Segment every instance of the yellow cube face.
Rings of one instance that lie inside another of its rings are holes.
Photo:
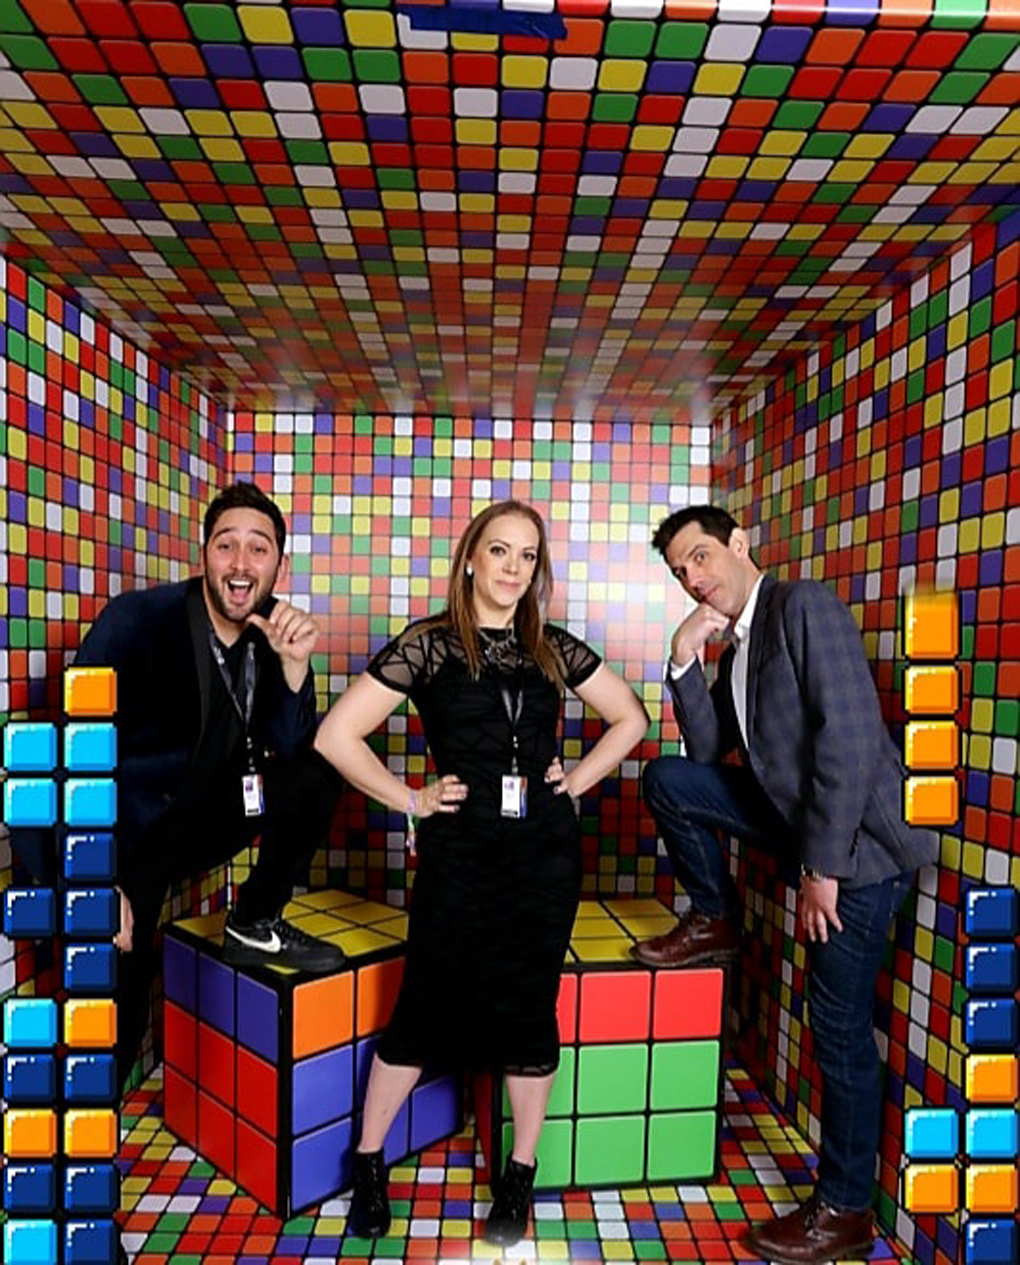
[[[957,668],[951,665],[930,665],[920,666],[912,665],[907,668],[905,676],[905,706],[908,712],[914,715],[952,715],[958,710],[960,699],[959,674]]]
[[[71,667],[64,672],[64,708],[69,717],[112,717],[116,710],[116,674],[114,669],[103,667]]]

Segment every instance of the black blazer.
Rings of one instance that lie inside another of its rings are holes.
[[[118,802],[118,847],[122,857],[132,851],[142,833],[180,797],[194,777],[205,772],[192,767],[209,719],[209,703],[217,669],[209,650],[208,627],[200,576],[187,581],[127,592],[111,600],[94,622],[75,657],[75,666],[111,666],[117,670]],[[310,671],[297,694],[286,685],[279,659],[261,634],[255,632],[256,682],[251,728],[256,747],[286,757],[311,744],[316,726],[314,679]]]
[[[827,585],[809,580],[781,582],[765,574],[758,596],[751,628],[748,675],[746,759],[766,795],[789,828],[801,862],[854,888],[936,861],[939,839],[933,831],[907,825],[903,818],[905,767],[882,719],[876,690],[852,614]],[[703,763],[719,762],[730,749],[744,748],[732,701],[731,672],[734,650],[731,646],[721,656],[717,678],[710,693],[699,663],[670,683],[676,717],[690,758]]]

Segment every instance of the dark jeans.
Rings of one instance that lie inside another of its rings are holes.
[[[316,850],[324,845],[341,782],[338,774],[314,751],[269,762],[264,772],[265,815],[249,819],[244,815],[239,784],[231,777],[221,793],[183,811],[167,813],[123,858],[120,881],[131,903],[134,920],[132,951],[119,955],[116,995],[118,1015],[117,1053],[119,1082],[123,1092],[148,1023],[150,986],[159,964],[153,941],[169,886],[222,864],[259,837],[257,860],[246,882],[239,888],[235,914],[244,923],[275,916],[291,896],[294,883],[304,876]]]
[[[810,1022],[815,1055],[822,1077],[821,1128],[818,1193],[826,1203],[843,1212],[869,1208],[881,1125],[881,1071],[873,1024],[874,996],[892,922],[915,878],[912,872],[852,890],[841,883],[837,908],[843,931],[830,930],[827,943],[808,941]],[[748,769],[700,764],[682,757],[664,757],[649,763],[644,772],[644,792],[678,879],[686,889],[696,912],[715,918],[737,913],[739,901],[719,840],[719,831],[759,844],[771,852],[787,855],[786,828]]]

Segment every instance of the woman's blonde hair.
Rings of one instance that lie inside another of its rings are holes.
[[[487,527],[498,518],[515,515],[525,518],[535,527],[538,537],[538,552],[533,579],[518,602],[514,617],[514,627],[522,648],[529,654],[545,677],[557,685],[562,684],[564,667],[557,651],[545,635],[545,619],[553,588],[553,577],[544,522],[532,506],[518,500],[506,500],[492,505],[477,515],[461,535],[454,555],[449,581],[446,609],[435,618],[435,623],[452,627],[459,636],[471,675],[477,678],[482,667],[472,595],[473,580],[467,569],[468,559],[472,557]]]

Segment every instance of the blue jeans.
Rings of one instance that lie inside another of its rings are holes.
[[[858,888],[840,887],[837,910],[844,931],[830,929],[828,942],[807,942],[809,1018],[822,1084],[818,1195],[838,1211],[861,1211],[870,1207],[874,1169],[881,1128],[881,1070],[873,1023],[874,995],[892,923],[914,880],[911,872]],[[675,874],[687,891],[695,912],[712,918],[736,915],[740,901],[720,846],[719,831],[758,844],[771,852],[789,856],[788,830],[747,768],[700,764],[682,757],[663,757],[649,763],[644,770],[644,795],[661,834]]]

